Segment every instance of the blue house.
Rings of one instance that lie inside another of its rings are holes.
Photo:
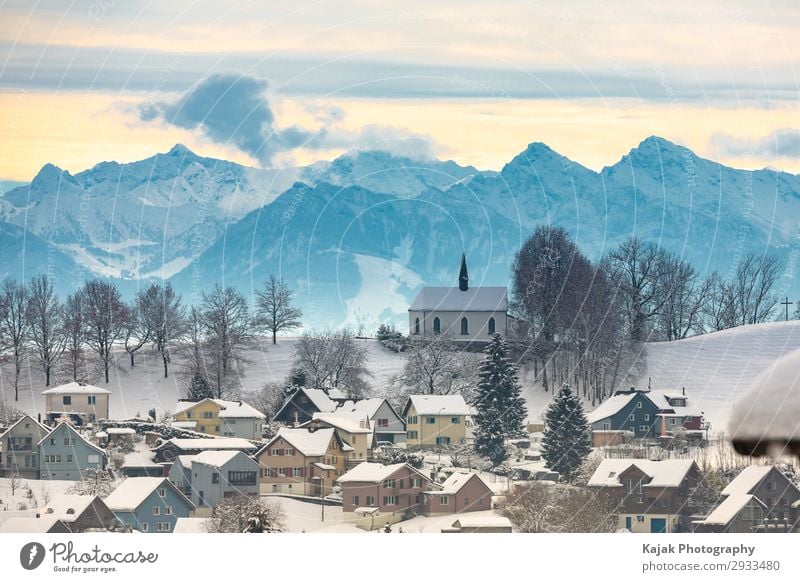
[[[216,508],[224,498],[239,495],[258,497],[259,493],[259,481],[260,467],[259,463],[240,451],[204,451],[191,459],[191,483],[192,501],[199,508]]]
[[[80,480],[85,469],[98,470],[105,470],[107,457],[105,451],[88,441],[67,423],[60,423],[56,428],[42,438],[38,443],[40,471],[40,478],[45,479],[72,480]]]
[[[618,391],[594,410],[586,414],[592,431],[628,431],[638,438],[654,438],[659,436],[661,432],[661,420],[658,414],[660,409],[653,400],[649,397],[647,392],[632,389],[628,391]]]
[[[167,533],[173,531],[178,518],[189,517],[195,506],[179,489],[166,478],[154,477],[133,477],[125,480],[105,499],[106,504],[123,524],[144,533]]]

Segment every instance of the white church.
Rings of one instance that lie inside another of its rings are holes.
[[[508,293],[506,287],[470,287],[465,255],[462,254],[461,266],[457,287],[423,287],[409,308],[409,330],[411,338],[424,338],[428,339],[441,335],[446,335],[456,342],[486,342],[495,332],[508,337],[510,321],[508,314]]]

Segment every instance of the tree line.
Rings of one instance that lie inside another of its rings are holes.
[[[200,374],[219,398],[236,386],[240,366],[245,363],[245,351],[252,346],[257,334],[269,334],[275,344],[278,333],[297,329],[301,324],[302,311],[294,306],[292,292],[282,280],[271,275],[255,294],[253,307],[235,288],[216,285],[203,296],[199,305],[188,307],[169,283],[153,283],[137,293],[131,301],[125,301],[115,283],[99,279],[90,280],[62,300],[55,291],[52,281],[45,275],[39,275],[26,284],[7,277],[0,288],[0,357],[13,368],[11,380],[17,402],[26,360],[32,360],[43,374],[45,386],[50,386],[56,375],[76,381],[85,381],[91,369],[108,383],[120,349],[124,350],[132,367],[136,366],[136,355],[144,346],[151,345],[161,360],[165,379],[169,376],[173,354],[177,349],[186,355],[180,372],[188,381]],[[95,356],[90,363],[87,354]]]
[[[578,248],[564,229],[541,225],[525,242],[516,256],[512,269],[512,311],[519,322],[518,329],[525,342],[525,356],[533,365],[535,374],[546,390],[567,382],[594,403],[605,399],[639,363],[637,357],[644,342],[682,339],[692,335],[772,320],[778,301],[774,289],[783,267],[775,256],[750,254],[741,259],[732,273],[725,275],[715,271],[703,277],[688,261],[676,254],[636,237],[630,237],[611,250],[597,263],[590,261]]]

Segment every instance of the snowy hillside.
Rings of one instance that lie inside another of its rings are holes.
[[[787,353],[800,349],[800,322],[781,322],[745,326],[674,342],[651,343],[647,345],[647,368],[637,384],[641,388],[647,388],[649,378],[653,389],[679,389],[683,386],[699,405],[712,425],[713,431],[725,431],[733,405],[745,393],[756,377],[776,360]]]

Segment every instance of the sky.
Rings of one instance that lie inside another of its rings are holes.
[[[613,163],[653,133],[687,146],[700,155],[740,168],[773,167],[800,174],[800,45],[796,41],[800,12],[795,0],[570,1],[489,1],[457,0],[387,2],[371,0],[308,1],[106,0],[0,0],[0,175],[0,180],[30,180],[46,162],[77,172],[104,160],[131,161],[169,150],[177,142],[199,153],[260,167],[289,166],[331,158],[353,149],[381,149],[404,155],[448,159],[486,169],[498,169],[532,142],[543,142],[565,156],[596,170]]]

